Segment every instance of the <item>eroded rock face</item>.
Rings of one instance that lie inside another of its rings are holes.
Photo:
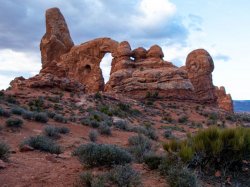
[[[11,81],[10,84],[13,90],[20,90],[28,88],[36,88],[45,90],[48,89],[52,89],[57,88],[61,90],[67,91],[82,92],[84,93],[85,91],[85,86],[77,81],[72,80],[65,77],[64,78],[60,78],[52,74],[47,73],[47,74],[40,73],[40,74],[28,79],[26,79],[22,77],[18,77]]]
[[[178,100],[186,99],[187,100],[192,100],[193,86],[188,78],[186,71],[176,67],[171,63],[163,60],[163,54],[162,50],[158,45],[154,45],[147,51],[142,48],[138,48],[132,52],[132,57],[134,57],[134,61],[129,58],[123,59],[119,59],[114,58],[112,64],[112,69],[109,82],[105,86],[105,91],[120,93],[124,94],[129,95],[134,98],[141,99],[146,97],[149,93],[153,94],[157,93],[159,97],[166,98],[170,98]]]
[[[230,94],[226,94],[226,91],[224,87],[215,87],[215,91],[217,98],[217,103],[219,107],[220,108],[225,110],[229,112],[234,112],[233,106],[233,102]]]
[[[51,8],[46,11],[46,32],[41,41],[40,46],[42,61],[42,68],[41,72],[44,73],[53,73],[56,71],[57,67],[57,62],[60,61],[60,56],[68,52],[74,45],[69,32],[66,21],[58,8]]]
[[[77,91],[88,93],[94,93],[98,91],[103,91],[123,94],[130,97],[138,99],[144,99],[148,94],[157,95],[162,99],[169,100],[189,101],[198,103],[215,105],[232,113],[233,109],[231,96],[226,94],[223,88],[215,88],[212,81],[212,73],[214,69],[214,64],[212,59],[208,52],[203,49],[199,49],[194,51],[189,54],[186,60],[186,66],[179,68],[168,62],[163,59],[164,55],[160,46],[154,45],[148,50],[141,47],[132,50],[130,44],[126,41],[118,42],[109,38],[99,38],[74,46],[67,25],[63,16],[58,8],[53,8],[46,11],[46,32],[42,39],[40,44],[42,60],[42,69],[38,75],[29,79],[17,78],[11,82],[11,86],[15,89],[24,89],[25,87],[38,88],[51,88],[56,87],[64,90]],[[104,81],[100,67],[100,62],[106,53],[111,53],[113,57],[111,67],[110,79],[105,86]]]
[[[188,75],[188,77],[193,85],[196,96],[199,101],[203,103],[215,103],[217,98],[216,98],[214,86],[212,80],[212,73],[214,69],[214,65],[213,60],[209,53],[206,50],[202,49],[198,49],[193,51],[187,56],[186,63],[186,68]]]

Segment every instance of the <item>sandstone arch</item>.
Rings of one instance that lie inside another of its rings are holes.
[[[118,42],[113,40],[109,38],[100,38],[89,41],[84,43],[80,45],[74,45],[72,40],[70,34],[67,24],[63,16],[58,8],[51,8],[46,11],[46,32],[41,41],[40,47],[42,59],[42,69],[39,73],[52,74],[58,77],[67,77],[74,80],[84,84],[86,88],[86,92],[93,92],[102,91],[104,88],[104,81],[100,67],[100,63],[102,59],[106,53],[111,53],[113,57],[116,55],[117,45],[118,47]]]

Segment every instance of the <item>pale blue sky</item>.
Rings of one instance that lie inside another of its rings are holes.
[[[190,51],[199,48],[204,48],[208,50],[214,59],[215,65],[215,70],[213,74],[214,84],[220,86],[224,85],[227,91],[232,95],[233,99],[250,99],[250,88],[249,84],[250,78],[250,41],[250,26],[249,22],[250,18],[250,1],[244,0],[211,0],[207,1],[199,0],[191,0],[187,1],[179,0],[135,0],[131,1],[125,0],[54,0],[53,2],[50,0],[0,0],[0,88],[7,88],[10,80],[17,76],[21,76],[30,77],[37,73],[41,67],[39,45],[40,40],[45,31],[45,25],[44,14],[45,10],[51,7],[59,7],[64,15],[69,27],[74,42],[78,44],[97,37],[107,36],[119,41],[126,40],[130,42],[132,47],[142,46],[148,48],[153,44],[157,44],[161,45],[165,54],[165,59],[179,66],[184,65],[186,57]],[[111,60],[107,54],[102,63],[104,78],[108,79],[109,71]]]

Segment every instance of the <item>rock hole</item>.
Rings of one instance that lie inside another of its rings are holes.
[[[104,80],[105,85],[108,81],[110,77],[111,65],[112,60],[113,56],[112,58],[111,53],[106,53],[104,57],[102,59],[100,63],[100,67],[102,71],[102,73]]]
[[[86,75],[90,73],[91,71],[91,66],[89,65],[85,65],[83,71],[84,75]]]

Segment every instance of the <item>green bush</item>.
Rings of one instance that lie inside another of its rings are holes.
[[[66,127],[58,127],[50,126],[46,126],[44,129],[44,134],[49,137],[54,138],[58,138],[61,136],[58,134],[65,134],[69,133],[70,130]]]
[[[81,124],[86,125],[88,125],[94,128],[98,128],[100,125],[105,123],[107,126],[111,126],[112,124],[111,118],[107,115],[99,111],[94,110],[90,109],[89,110],[88,116],[81,120]]]
[[[9,158],[10,154],[10,147],[5,143],[0,141],[0,159],[5,161]]]
[[[164,137],[167,138],[173,138],[172,131],[171,129],[166,129],[164,132]]]
[[[57,127],[58,132],[61,134],[68,134],[70,131],[70,129],[66,127]]]
[[[130,129],[128,122],[124,120],[118,120],[112,124],[117,128],[122,130],[129,131]]]
[[[20,146],[22,147],[24,145],[28,145],[34,148],[35,149],[45,152],[48,152],[54,154],[60,154],[62,151],[61,147],[58,145],[51,139],[45,136],[37,135],[39,136],[33,136],[25,140]]]
[[[79,146],[74,152],[73,154],[77,156],[78,156],[79,159],[81,163],[87,165],[91,167],[98,166],[109,166],[123,164],[129,163],[133,160],[132,159],[131,155],[125,150],[121,148],[114,145],[98,144],[93,143],[89,143],[89,144]]]
[[[180,141],[178,142],[174,140],[164,145],[164,148],[170,153],[175,153],[180,157],[182,161],[188,163],[189,167],[200,168],[206,170],[212,170],[212,174],[216,170],[226,171],[225,173],[229,171],[242,171],[242,160],[248,160],[250,157],[250,129],[239,128],[231,129],[221,129],[213,127],[206,130],[198,132],[195,136],[191,137],[186,140]]]
[[[143,161],[144,161],[147,166],[148,164],[148,166],[151,170],[158,169],[159,165],[160,165],[163,158],[163,157],[154,153],[149,153],[145,155],[144,156]]]
[[[168,172],[168,182],[169,182],[171,187],[196,187],[200,186],[198,184],[197,176],[191,171],[185,167],[181,168],[179,168],[171,167],[171,168]]]
[[[24,110],[22,114],[23,119],[32,120],[34,117],[34,113],[33,112]]]
[[[88,136],[89,136],[90,141],[95,142],[96,142],[97,138],[99,134],[98,133],[96,130],[92,130],[90,131]]]
[[[142,162],[143,160],[144,155],[148,153],[151,149],[152,145],[149,139],[143,135],[139,135],[141,134],[134,136],[130,137],[128,141],[129,141],[129,150],[138,162]]]
[[[53,126],[46,126],[43,131],[46,136],[53,138],[59,138],[60,136],[57,128]]]
[[[94,98],[98,100],[102,100],[102,96],[100,92],[96,92],[98,93],[95,93]]]
[[[53,119],[56,114],[55,112],[51,111],[46,111],[46,113],[49,118]]]
[[[180,162],[178,160],[175,156],[171,157],[166,157],[161,160],[159,167],[160,173],[165,176],[166,176],[167,180],[171,187],[198,187],[199,185],[197,177],[195,174]]]
[[[23,121],[21,119],[17,118],[9,118],[8,120],[7,118],[6,125],[7,127],[14,128],[21,128],[23,124]]]
[[[6,117],[10,117],[11,115],[12,114],[8,111],[0,107],[0,116]]]
[[[105,187],[105,183],[107,182],[107,177],[104,175],[98,174],[100,175],[93,175],[91,172],[87,171],[86,172],[82,172],[79,176],[75,184],[73,185],[76,187]]]
[[[107,125],[104,123],[103,123],[99,126],[98,131],[101,133],[99,134],[107,135],[111,135],[111,128]]]
[[[188,117],[186,116],[181,116],[178,120],[179,123],[184,123],[188,122]]]
[[[29,105],[31,111],[34,111],[39,112],[43,111],[44,105],[44,99],[43,97],[39,97],[39,98],[29,101],[28,105]]]
[[[147,127],[143,126],[136,126],[138,127],[134,127],[130,129],[131,131],[136,132],[139,134],[142,134],[148,137],[153,140],[157,140],[158,138],[157,134],[156,133],[155,129],[150,126],[145,126]]]
[[[123,166],[122,165],[118,165],[113,168],[109,173],[109,178],[112,182],[114,184],[118,186],[119,187],[139,186],[141,183],[140,179],[140,175],[139,172],[135,171],[130,165],[127,164]]]
[[[48,118],[47,114],[42,112],[40,112],[36,113],[38,112],[34,113],[34,120],[38,122],[45,123],[47,123],[49,119]]]
[[[53,118],[55,121],[62,123],[67,123],[67,118],[66,118],[63,116],[59,114],[55,114]]]
[[[15,107],[11,109],[12,114],[21,115],[22,115],[25,110],[23,108],[19,107]]]

